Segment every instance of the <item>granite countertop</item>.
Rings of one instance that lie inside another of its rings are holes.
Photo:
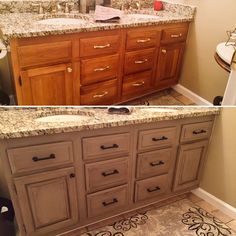
[[[197,117],[220,114],[220,109],[212,107],[206,108],[200,108],[196,107],[188,108],[168,108],[175,110],[171,112],[164,112],[155,107],[156,108],[147,107],[139,108],[135,107],[131,115],[127,115],[107,114],[106,109],[90,108],[33,108],[29,109],[19,108],[0,108],[0,139],[6,139],[26,137],[36,136],[69,132],[85,130],[93,130],[97,129],[129,125],[149,123],[166,120],[172,120],[190,117]],[[37,121],[37,118],[53,115],[58,115],[61,114],[74,114],[81,115],[85,118],[78,122],[58,122],[52,123]],[[158,108],[163,110],[164,108]]]
[[[143,26],[151,26],[169,23],[188,22],[193,20],[196,7],[187,6],[176,4],[167,4],[166,2],[165,10],[157,12],[150,8],[146,8],[139,11],[129,11],[125,12],[124,16],[119,23],[95,23],[93,19],[93,14],[60,14],[55,17],[60,17],[81,18],[86,20],[85,22],[79,23],[75,25],[49,25],[41,24],[36,21],[46,18],[50,18],[50,15],[31,13],[27,12],[20,12],[6,13],[4,10],[0,16],[1,19],[0,24],[0,34],[7,47],[11,38],[34,37],[38,36],[53,35],[73,33],[104,30],[123,28]],[[136,18],[129,15],[129,13],[139,13],[159,16],[160,17],[146,19]],[[1,6],[1,0],[0,1],[0,8]],[[0,12],[1,14],[1,7]]]

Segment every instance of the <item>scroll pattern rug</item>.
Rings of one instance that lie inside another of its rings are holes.
[[[204,210],[198,207],[191,202],[187,199],[184,199],[171,204],[157,209],[153,209],[147,212],[134,214],[133,216],[120,220],[111,225],[83,234],[83,236],[235,236],[236,234],[226,225]]]

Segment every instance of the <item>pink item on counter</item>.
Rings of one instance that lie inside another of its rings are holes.
[[[163,5],[162,1],[154,0],[154,10],[158,11],[163,10]]]

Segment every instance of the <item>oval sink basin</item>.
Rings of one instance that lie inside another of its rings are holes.
[[[84,23],[87,21],[83,19],[69,18],[49,18],[51,19],[46,19],[38,21],[36,22],[40,24],[53,25],[75,25],[79,24]]]
[[[49,122],[51,123],[56,122],[77,122],[85,120],[89,118],[90,117],[88,117],[84,115],[54,115],[50,116],[47,116],[34,119],[38,122]]]
[[[159,16],[154,15],[142,14],[128,14],[128,16],[139,19],[156,19],[161,17]]]

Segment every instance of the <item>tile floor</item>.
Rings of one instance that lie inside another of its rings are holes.
[[[220,210],[211,205],[195,195],[191,193],[189,193],[163,201],[163,202],[151,205],[145,208],[105,221],[105,222],[93,225],[66,235],[69,236],[80,236],[78,235],[87,236],[236,236],[236,220],[220,211]]]
[[[196,105],[195,103],[183,95],[172,89],[165,89],[167,90],[160,91],[156,93],[146,96],[142,97],[142,98],[131,101],[126,103],[126,105],[156,105],[161,106],[159,105],[176,106],[183,106],[190,105],[188,106]]]

